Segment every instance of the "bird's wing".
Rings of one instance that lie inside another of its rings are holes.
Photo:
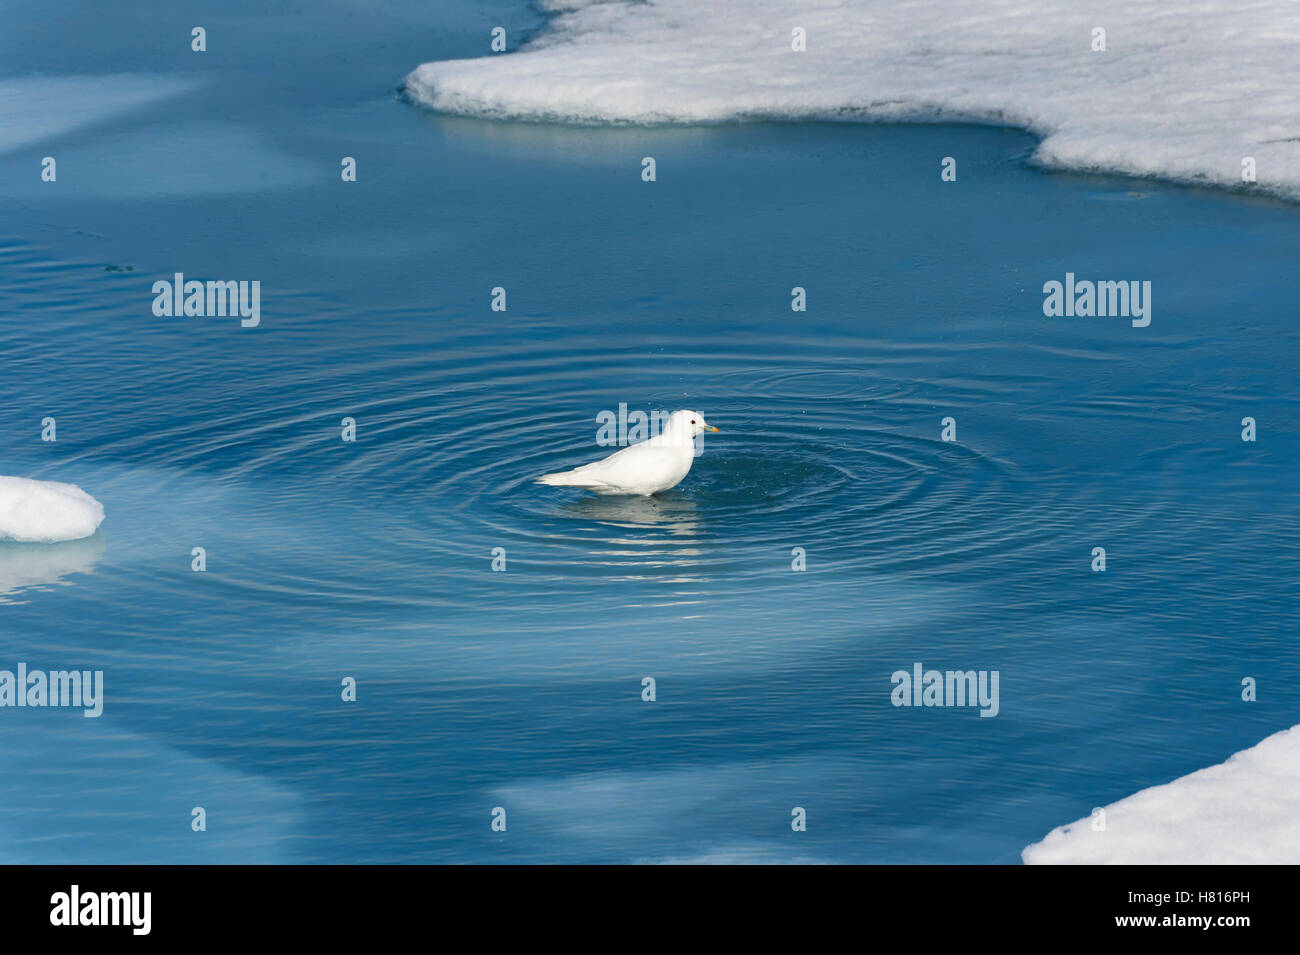
[[[619,450],[603,459],[574,469],[574,473],[593,478],[614,486],[633,486],[651,482],[659,472],[672,467],[673,457],[668,449],[642,442]]]

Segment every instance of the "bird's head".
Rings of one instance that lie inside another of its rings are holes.
[[[705,432],[720,432],[718,428],[710,425],[706,422],[702,415],[697,412],[689,410],[679,410],[672,415],[669,420],[669,427],[673,430],[692,438]]]

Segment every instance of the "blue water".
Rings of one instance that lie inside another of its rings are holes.
[[[119,110],[119,79],[87,80],[75,121],[63,93],[47,92],[50,125],[0,149],[0,473],[76,482],[102,501],[109,517],[93,539],[54,546],[0,544],[0,667],[103,669],[108,700],[98,721],[69,710],[0,709],[0,860],[28,862],[609,862],[657,860],[1015,862],[1025,844],[1107,802],[1213,763],[1300,720],[1300,662],[1296,649],[1298,207],[1155,183],[1046,172],[1028,163],[1034,140],[1020,131],[974,127],[756,123],[684,128],[570,128],[437,117],[396,94],[403,73],[427,59],[482,55],[494,24],[524,36],[543,21],[522,3],[339,2],[192,10],[156,3],[2,8],[0,78],[146,72],[165,96]],[[623,402],[635,409],[694,407],[719,427],[683,485],[650,503],[535,486],[532,476],[598,457],[595,416]],[[153,316],[151,283],[180,271],[193,278],[260,280],[263,322]],[[1044,317],[1041,286],[1070,270],[1081,278],[1151,280],[1153,321]],[[1000,712],[892,707],[890,674],[913,666],[1000,671]],[[959,157],[959,182],[940,182],[939,157]],[[194,24],[208,29],[209,53],[189,51]],[[41,157],[57,157],[58,182],[40,182]],[[340,181],[340,157],[357,158],[359,181]],[[807,288],[808,312],[790,311],[791,287]],[[642,156],[657,158],[658,182],[640,181]],[[1240,440],[1242,417],[1258,419],[1258,442]],[[808,831],[791,832],[791,807],[807,809]],[[43,417],[57,418],[57,442],[39,440]],[[1258,702],[1240,700],[1245,676],[1259,680]],[[1089,570],[1094,546],[1108,551],[1106,573]],[[507,288],[508,312],[490,310],[495,286]],[[344,416],[356,418],[357,442],[339,439]],[[358,680],[358,702],[339,699],[347,676]],[[190,830],[194,806],[207,810],[207,832]],[[657,701],[640,700],[644,676],[657,680]],[[495,806],[507,809],[507,832],[490,829]]]

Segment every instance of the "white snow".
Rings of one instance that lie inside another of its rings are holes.
[[[1300,862],[1300,730],[1299,726],[1273,735],[1219,764],[1155,787],[1147,788],[1105,808],[1105,830],[1094,830],[1091,817],[1058,828],[1022,851],[1026,864],[1292,864]]]
[[[437,110],[474,116],[582,122],[707,122],[741,118],[904,120],[973,120],[1026,127],[1043,138],[1035,157],[1044,164],[1240,186],[1244,157],[1255,159],[1259,190],[1300,198],[1300,9],[1295,0],[1250,0],[1172,5],[1156,0],[931,0],[547,0],[555,15],[542,35],[519,51],[423,64],[406,78],[411,96]],[[1093,28],[1106,30],[1106,52],[1093,52]],[[806,30],[806,51],[791,50],[792,30]]]
[[[0,539],[22,542],[48,542],[80,539],[92,535],[104,519],[104,510],[100,503],[76,485],[14,477],[0,476]]]

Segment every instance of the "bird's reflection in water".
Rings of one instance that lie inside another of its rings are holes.
[[[565,503],[562,509],[567,516],[587,522],[592,534],[590,556],[594,561],[626,571],[637,570],[641,572],[625,576],[642,577],[650,568],[675,568],[675,574],[686,568],[699,565],[701,552],[697,547],[701,526],[695,502],[687,495],[671,492],[652,496],[587,495]]]
[[[570,516],[617,526],[658,526],[675,535],[694,536],[698,526],[695,502],[689,497],[679,493],[670,492],[653,496],[633,495],[585,495],[566,503],[563,508]]]
[[[106,545],[101,531],[88,538],[54,543],[19,543],[0,540],[0,604],[12,600],[16,595],[29,588],[52,584],[70,574],[91,572],[104,551]]]

